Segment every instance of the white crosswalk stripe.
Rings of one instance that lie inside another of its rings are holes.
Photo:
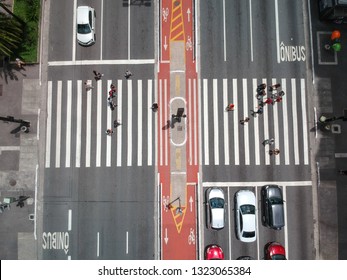
[[[48,81],[47,104],[46,152],[45,168],[95,167],[130,166],[152,166],[155,151],[153,147],[155,138],[154,131],[154,123],[155,119],[150,108],[154,99],[153,80],[129,80],[125,82],[121,80],[114,81],[105,79],[94,82],[91,89],[86,89],[83,80],[72,81],[68,80]],[[111,84],[117,85],[117,97],[113,98],[116,106],[113,112],[108,105],[108,94]],[[108,128],[114,130],[113,136],[107,136],[105,132]],[[119,127],[113,128],[113,121],[121,122]]]
[[[269,78],[237,79],[202,79],[200,97],[202,103],[201,106],[202,138],[201,142],[203,146],[201,150],[203,153],[201,163],[207,165],[309,165],[309,160],[306,94],[306,84],[305,79],[288,78]],[[285,93],[281,102],[277,102],[273,105],[264,105],[262,114],[251,117],[250,110],[258,110],[258,101],[256,97],[256,90],[259,83],[273,84],[280,83],[282,89]],[[264,139],[275,138],[275,145],[261,145]],[[279,148],[281,154],[274,156],[269,154],[269,149]],[[235,111],[227,112],[224,107],[231,103],[235,104]],[[250,116],[250,122],[241,125],[240,120]],[[213,157],[213,161],[209,160]]]

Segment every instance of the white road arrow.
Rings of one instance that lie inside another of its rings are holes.
[[[165,228],[165,235],[164,240],[166,244],[168,243],[168,239],[169,239],[167,236],[167,228]]]
[[[187,9],[188,21],[189,23],[190,21],[190,14],[191,12],[189,8]]]
[[[164,44],[164,48],[166,51],[168,46],[167,43],[167,38],[165,35]]]
[[[193,200],[191,195],[189,200],[190,206],[190,211],[191,213],[193,209],[192,208]]]

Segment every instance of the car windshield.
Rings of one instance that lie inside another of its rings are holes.
[[[211,208],[223,208],[224,206],[224,199],[220,198],[214,198],[210,199],[210,202]]]
[[[78,33],[81,34],[87,34],[91,32],[91,29],[89,25],[87,24],[78,24]]]
[[[272,260],[286,260],[285,256],[280,254],[277,254],[272,256]]]
[[[271,198],[270,201],[271,204],[283,204],[283,200],[279,198]]]
[[[247,238],[251,238],[255,236],[255,231],[250,232],[244,231],[242,235],[243,237]]]
[[[247,205],[242,205],[240,208],[242,213],[245,214],[255,214],[255,207],[254,205],[250,205],[246,204]]]

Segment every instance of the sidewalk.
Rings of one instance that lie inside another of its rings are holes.
[[[5,197],[13,197],[17,199],[20,196],[29,196],[30,198],[26,200],[23,208],[16,207],[16,203],[10,204],[10,208],[5,209],[1,214],[2,226],[0,230],[0,259],[14,260],[17,259],[37,259],[37,253],[36,242],[34,237],[35,219],[35,191],[36,169],[38,162],[38,155],[37,124],[40,95],[40,89],[37,78],[38,76],[38,65],[26,65],[24,70],[19,70],[15,64],[8,64],[6,63],[0,66],[0,112],[2,117],[12,116],[16,119],[21,119],[31,122],[30,133],[21,132],[14,134],[10,132],[20,124],[0,121],[0,202],[3,203]]]

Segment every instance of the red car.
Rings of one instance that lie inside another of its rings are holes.
[[[265,245],[265,253],[264,253],[266,261],[267,260],[286,260],[285,249],[280,243],[276,242],[270,242]]]
[[[207,245],[205,252],[205,260],[224,260],[224,253],[220,246],[216,245],[217,244]]]

